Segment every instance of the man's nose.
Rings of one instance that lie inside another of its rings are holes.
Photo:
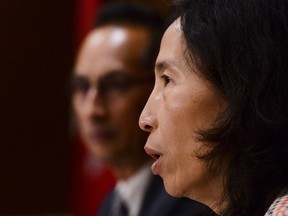
[[[88,91],[85,102],[88,110],[89,114],[95,116],[105,116],[107,113],[107,107],[104,99],[102,95],[100,94],[98,89],[96,88],[92,88]]]

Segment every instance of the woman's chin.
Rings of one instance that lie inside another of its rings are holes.
[[[171,182],[165,181],[165,180],[163,177],[164,185],[165,189],[168,194],[174,197],[181,197],[184,195],[181,193],[181,189],[180,189],[173,184],[169,183]]]

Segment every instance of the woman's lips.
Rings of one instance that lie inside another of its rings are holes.
[[[145,146],[145,148],[144,148],[147,154],[154,158],[155,160],[156,161],[152,164],[151,169],[151,170],[154,175],[158,174],[157,170],[161,163],[163,155],[160,153],[156,151],[149,148],[150,147]]]
[[[162,155],[160,155],[152,165],[151,168],[151,170],[154,175],[158,174],[157,169],[161,163]]]

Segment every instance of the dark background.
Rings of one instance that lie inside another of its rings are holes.
[[[69,120],[69,108],[68,97],[65,91],[65,83],[72,67],[73,43],[73,0],[0,0],[0,102],[0,143],[0,215],[7,215],[19,213],[60,212],[67,212],[68,203],[70,164]]]
[[[0,0],[0,114],[0,215],[27,214],[54,213],[69,213],[69,203],[72,165],[71,156],[72,149],[71,144],[71,136],[69,131],[70,119],[69,97],[67,91],[67,81],[73,66],[75,50],[74,31],[74,0]],[[144,1],[158,8],[163,14],[167,14],[167,1]]]

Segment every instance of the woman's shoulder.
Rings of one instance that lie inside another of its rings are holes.
[[[266,216],[288,216],[288,189],[286,189],[278,198],[274,200],[274,201],[269,208],[265,215]]]

